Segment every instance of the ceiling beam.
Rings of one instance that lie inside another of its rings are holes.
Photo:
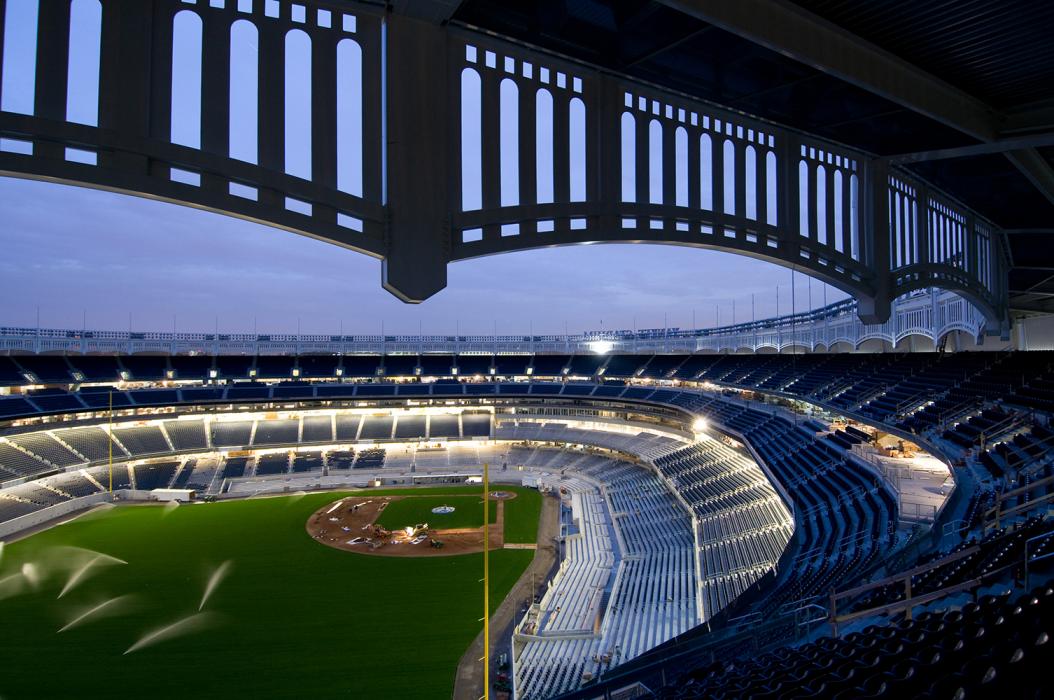
[[[661,44],[661,45],[642,54],[629,59],[623,64],[622,68],[631,68],[643,62],[651,60],[672,49],[686,42],[695,39],[713,28],[705,25],[694,29],[685,35],[670,42]]]
[[[1047,100],[1021,108],[1007,111],[1002,127],[1002,133],[1008,135],[1022,133],[1049,131],[1054,130],[1054,100]]]
[[[1006,156],[1018,169],[1043,195],[1050,203],[1054,205],[1054,170],[1049,162],[1034,148],[1027,148],[1008,152]]]
[[[1001,116],[985,103],[844,29],[792,4],[778,0],[659,0],[665,4],[690,16],[712,24],[915,111],[981,140],[992,140],[998,137]]]
[[[834,24],[785,0],[659,0],[664,4],[697,19],[707,22],[930,118],[986,143],[999,140],[1007,119],[994,108],[912,64]],[[1007,152],[1007,157],[1049,201],[1054,202],[1054,171],[1046,160],[1032,148]],[[1044,106],[1040,111],[1017,117],[1017,131],[1027,130],[1054,114]]]
[[[1042,297],[1054,297],[1054,292],[1039,292],[1024,290],[1009,290],[1009,294],[1016,294],[1021,296]]]
[[[973,145],[908,153],[890,156],[880,159],[890,164],[903,164],[927,161],[940,160],[1008,152],[1016,150],[1050,146],[1054,144],[1054,132],[1007,138]]]
[[[462,0],[392,0],[391,5],[392,9],[395,13],[405,15],[437,24],[447,23],[462,4]]]

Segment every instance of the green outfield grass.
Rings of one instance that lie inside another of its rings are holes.
[[[511,488],[503,485],[497,487],[497,490],[514,491],[518,494],[516,498],[505,502],[505,513],[504,534],[506,543],[535,543],[538,538],[538,529],[542,500],[541,494],[535,489],[517,487]]]
[[[186,506],[168,512],[157,506],[126,506],[93,514],[6,546],[0,561],[0,660],[0,698],[174,697],[363,698],[449,698],[458,660],[480,628],[482,554],[425,558],[365,557],[318,544],[306,534],[305,523],[312,511],[346,494],[328,493]],[[210,574],[226,560],[230,569],[205,606],[204,628],[124,654],[142,636],[196,613]],[[497,606],[533,557],[529,550],[502,550],[491,553],[491,608]],[[69,552],[56,547],[79,546],[126,560],[126,565],[97,566],[61,599],[57,597],[72,575]],[[525,489],[506,511],[506,532],[526,533],[537,526],[538,493]],[[131,596],[103,609],[120,614],[91,618],[63,633],[56,632],[83,611],[119,596]],[[43,576],[36,589],[17,590],[24,577],[15,576],[29,562]],[[412,493],[466,496],[466,488],[418,489]]]

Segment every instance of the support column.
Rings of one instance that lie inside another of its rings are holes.
[[[258,75],[258,162],[260,166],[277,173],[285,173],[285,42],[281,27],[277,23],[265,22],[258,27],[259,64]],[[259,204],[278,210],[285,211],[284,192],[276,189],[261,187],[258,194]]]
[[[40,4],[38,23],[35,98],[34,112],[36,116],[59,122],[67,121],[67,74],[70,25],[70,3],[53,2]],[[64,160],[64,149],[61,144],[44,141],[36,141],[34,156]]]
[[[201,150],[219,159],[228,158],[230,149],[230,34],[231,24],[223,15],[210,17],[204,22],[202,46],[203,50],[202,69]],[[228,192],[228,180],[215,173],[207,172],[202,175],[202,187],[223,196]]]
[[[128,3],[106,2],[102,6],[101,45],[99,85],[99,127],[119,134],[130,142],[149,137],[151,123],[152,87],[155,92],[159,88],[151,83],[153,20],[153,5],[145,2]],[[142,154],[123,151],[99,153],[99,167],[121,170],[128,176],[148,176],[148,157]]]
[[[892,291],[892,280],[889,236],[888,175],[888,166],[872,159],[866,166],[864,173],[865,203],[861,228],[870,269],[872,273],[873,295],[857,295],[859,320],[866,324],[880,324],[886,322],[891,315]]]
[[[589,167],[587,171],[591,183],[596,182],[595,187],[587,191],[590,200],[601,203],[602,211],[597,229],[603,237],[616,238],[621,229],[619,207],[621,200],[621,120],[623,109],[624,91],[612,77],[603,74],[598,80],[599,98],[594,105],[587,106],[587,118],[592,127],[587,133],[587,144],[594,133],[598,136],[588,159]]]
[[[384,158],[386,165],[387,201],[386,253],[382,263],[382,283],[385,289],[407,303],[419,303],[443,289],[447,283],[446,267],[450,248],[449,204],[449,182],[453,174],[449,161],[447,34],[443,27],[395,14],[388,14],[384,26],[386,113],[384,117],[387,129]]]

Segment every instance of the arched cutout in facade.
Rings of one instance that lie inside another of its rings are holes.
[[[39,11],[38,0],[8,0],[5,4],[4,23],[4,38],[2,60],[2,82],[0,82],[0,110],[29,115],[34,114],[38,15]]]
[[[312,90],[311,81],[312,69],[311,40],[308,33],[294,28],[285,35],[285,122],[284,126],[285,146],[285,173],[308,180],[312,179]]]
[[[230,95],[229,154],[231,158],[254,164],[258,162],[258,101],[259,79],[258,32],[253,22],[240,18],[232,24],[230,50]]]
[[[809,218],[808,214],[809,210],[809,171],[808,166],[804,160],[799,160],[799,196],[797,205],[799,216],[799,234],[804,237],[809,237]]]
[[[356,41],[346,38],[337,44],[337,188],[360,198],[363,194],[363,120],[362,49]]]
[[[688,141],[687,130],[683,127],[678,127],[675,131],[675,205],[681,207],[688,207],[689,201]]]
[[[500,158],[500,206],[514,206],[519,204],[519,104],[518,87],[512,79],[503,79],[500,84],[500,123],[499,136]]]
[[[723,143],[723,176],[722,180],[723,200],[723,212],[730,215],[736,215],[736,209],[735,203],[736,193],[736,177],[735,146],[731,139],[725,139]]]
[[[628,203],[636,202],[636,127],[634,116],[629,112],[623,112],[621,119],[621,198],[623,202]]]
[[[859,186],[857,176],[854,174],[850,176],[850,226],[851,256],[854,260],[861,261],[860,246],[860,234],[858,220]]]
[[[777,162],[776,156],[773,151],[769,151],[766,155],[766,223],[773,226],[778,225],[778,185]]]
[[[473,211],[482,209],[482,128],[481,105],[481,82],[479,74],[472,68],[464,68],[461,74],[461,172],[462,210]]]
[[[845,248],[843,220],[844,211],[843,208],[843,178],[841,170],[835,168],[833,176],[833,190],[832,194],[833,210],[833,223],[834,227],[833,236],[835,249],[839,252],[845,252]]]
[[[649,204],[663,204],[663,131],[661,123],[655,119],[649,121],[649,147],[648,151],[649,157]]]
[[[816,173],[815,200],[814,204],[816,215],[816,237],[818,242],[822,245],[827,245],[828,241],[827,222],[827,183],[826,170],[823,165],[819,165],[816,169]]]
[[[66,113],[66,121],[92,126],[98,126],[99,88],[102,10],[99,0],[73,0],[70,7],[70,26]]]
[[[541,88],[536,91],[535,101],[536,121],[535,157],[536,161],[536,201],[543,204],[554,202],[554,164],[553,121],[553,99],[551,94],[546,88]]]
[[[745,199],[745,215],[748,219],[757,220],[757,176],[756,151],[752,145],[748,145],[745,150],[744,155]]]
[[[586,178],[587,170],[586,141],[586,110],[584,102],[576,97],[569,101],[569,168],[570,202],[586,202]]]
[[[699,145],[700,157],[700,208],[709,211],[713,211],[713,194],[714,190],[713,173],[712,140],[708,134],[704,133],[700,137]]]
[[[194,11],[182,10],[176,14],[173,20],[173,41],[170,139],[172,143],[193,148],[200,148],[201,141],[202,69],[202,21]]]
[[[891,235],[893,239],[892,252],[892,258],[895,266],[900,267],[904,265],[904,253],[902,241],[902,233],[901,194],[894,192],[891,197]]]

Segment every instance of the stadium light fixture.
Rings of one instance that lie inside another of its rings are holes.
[[[693,431],[697,433],[706,431],[708,427],[708,421],[703,418],[697,418],[693,423]]]
[[[596,340],[588,343],[588,348],[596,354],[608,354],[614,347],[614,343],[606,340]]]

